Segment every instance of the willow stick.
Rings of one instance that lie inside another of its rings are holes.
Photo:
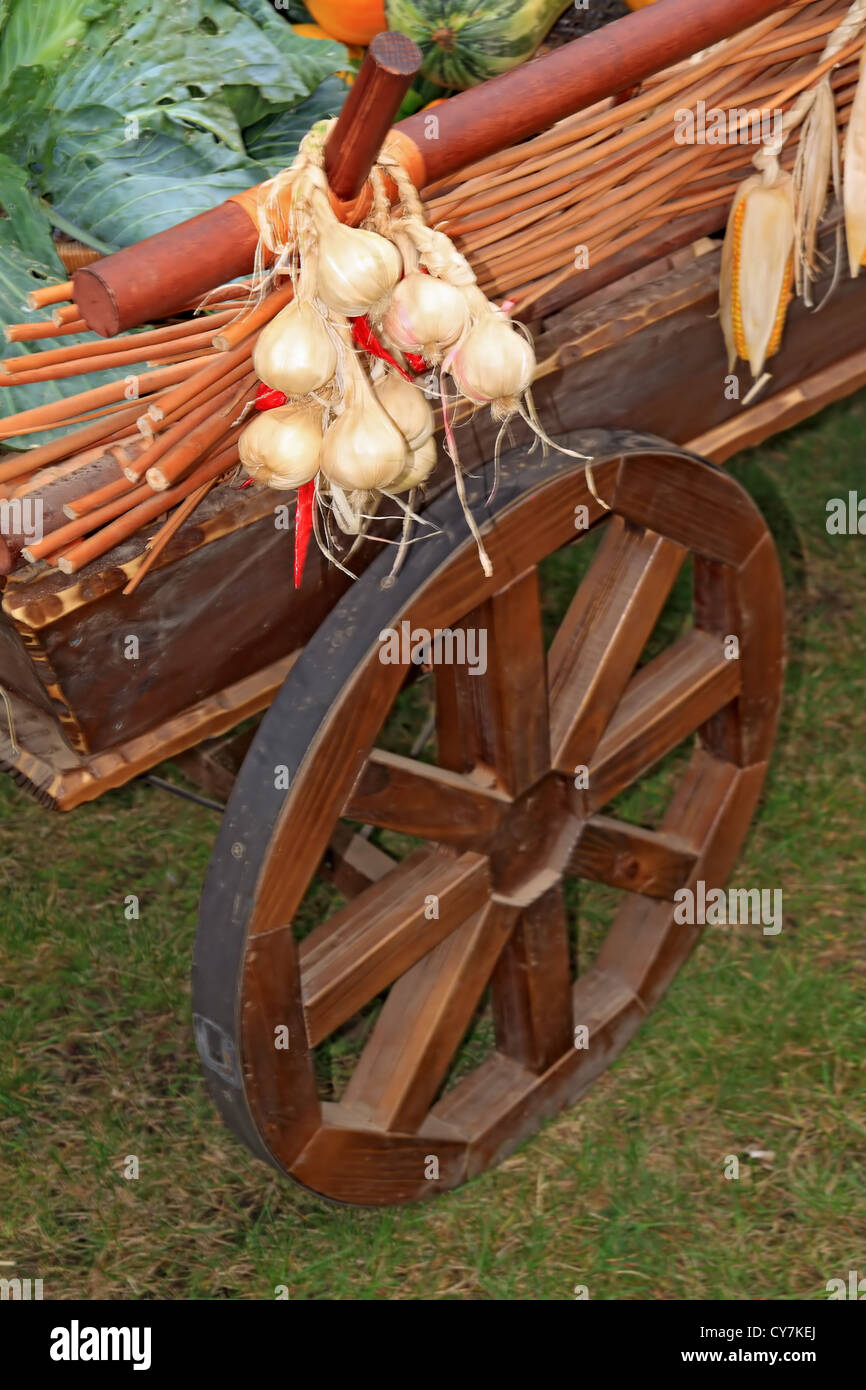
[[[156,424],[170,411],[197,396],[200,391],[218,381],[230,371],[251,358],[257,334],[253,334],[229,351],[220,352],[218,356],[205,361],[204,365],[192,375],[181,379],[179,384],[168,391],[159,404],[153,403],[148,407],[147,414]]]
[[[124,473],[121,477],[79,498],[70,501],[65,504],[63,510],[67,517],[71,520],[75,520],[95,511],[119,497],[132,491],[136,484],[130,481]]]
[[[61,326],[83,318],[77,304],[73,303],[68,305],[54,310],[52,314],[52,319],[56,326]]]
[[[125,476],[132,482],[139,480],[153,466],[176,446],[183,443],[198,426],[211,420],[249,389],[248,382],[250,376],[244,364],[235,370],[235,376],[244,380],[244,385],[239,388],[236,380],[225,383],[220,391],[197,404],[186,412],[178,422],[160,434],[133,460],[126,461],[124,467]]]
[[[58,566],[64,574],[75,573],[85,565],[105,554],[119,544],[133,536],[146,524],[162,515],[207,481],[218,476],[234,466],[238,457],[237,447],[233,444],[202,463],[190,476],[172,488],[155,494],[59,557]]]
[[[124,381],[120,379],[97,388],[0,419],[0,439],[13,437],[28,428],[39,429],[61,422],[70,415],[114,403],[124,390]],[[170,387],[186,381],[196,372],[195,363],[202,359],[195,359],[193,363],[174,364],[137,377],[138,398],[153,394],[165,387]]]
[[[210,383],[202,386],[174,407],[164,409],[160,420],[154,421],[149,414],[139,415],[138,420],[138,430],[149,443],[166,431],[178,421],[186,418],[189,412],[208,401],[212,401],[233,383],[238,382],[250,372],[250,364],[248,356],[230,371],[224,371],[214,377]]]
[[[279,311],[290,303],[294,296],[294,288],[291,282],[265,296],[261,303],[215,335],[213,341],[213,346],[225,352],[235,347],[252,332],[258,330],[273,318]]]
[[[66,523],[48,534],[41,540],[25,548],[22,552],[25,559],[32,563],[52,553],[59,553],[88,533],[128,512],[140,503],[153,497],[153,491],[145,483],[84,516]]]
[[[27,302],[32,309],[37,309],[71,301],[73,294],[73,287],[72,280],[30,291],[27,296]]]
[[[217,442],[223,434],[228,433],[236,423],[233,418],[250,390],[255,379],[252,374],[241,383],[240,389],[234,388],[231,397],[216,413],[210,412],[207,418],[192,429],[166,452],[160,461],[149,467],[146,475],[148,483],[155,490],[161,491],[167,489],[190,470]]]
[[[17,458],[3,461],[0,465],[0,483],[19,476],[26,471],[37,469],[96,443],[106,442],[111,435],[123,435],[124,427],[135,422],[141,413],[139,404],[135,404],[124,409],[101,416],[86,427],[31,449],[24,450]]]
[[[575,113],[574,122],[580,124],[583,134],[619,125],[642,111],[653,109],[660,103],[677,96],[684,86],[684,73],[689,72],[687,85],[693,85],[714,73],[719,67],[719,55],[710,53],[697,65],[688,60],[666,71],[662,85],[640,93],[619,105],[608,103],[605,110],[582,120],[588,113]],[[502,168],[521,161],[534,149],[537,153],[555,147],[560,143],[570,144],[574,137],[573,131],[563,133],[563,127],[572,123],[570,117],[568,122],[560,122],[549,131],[529,141],[469,166],[460,173],[460,186],[470,195],[470,185],[474,180],[487,178]],[[791,11],[776,13],[725,42],[726,55],[735,55],[748,48],[758,39],[791,19]],[[436,197],[445,180],[441,180],[426,187],[422,192],[426,201]],[[454,184],[454,176],[449,176],[447,183]],[[802,0],[804,6],[811,0]]]
[[[161,356],[173,356],[174,344],[167,343],[115,353],[108,353],[96,358],[80,359],[14,373],[0,373],[0,390],[5,386],[24,385],[52,380],[64,380],[79,375],[152,361],[159,365]],[[212,336],[208,331],[191,337],[186,344],[190,351],[174,356],[174,360],[188,360],[206,355],[211,351]]]
[[[197,337],[230,321],[235,315],[230,309],[206,318],[194,319],[141,333],[99,340],[0,360],[0,371],[16,373],[33,369],[30,364],[38,363],[39,368],[87,359],[101,358],[125,351],[148,347],[157,344],[182,342],[192,337]],[[96,370],[102,367],[101,361],[89,369]]]
[[[7,325],[4,330],[6,341],[11,342],[19,342],[36,341],[48,338],[64,337],[82,333],[88,331],[86,323],[83,319],[77,319],[60,326],[56,325],[52,322],[12,324]]]
[[[184,500],[154,538],[148,544],[141,564],[134,576],[122,591],[123,596],[131,595],[154,566],[157,560],[173,537],[216,483],[217,479],[213,477],[202,484]]]
[[[585,146],[582,140],[576,147],[573,143],[565,154],[558,154],[555,160],[545,162],[541,168],[529,170],[525,175],[518,169],[521,185],[536,188],[543,188],[548,181],[555,165],[561,163],[563,174],[575,175],[585,169],[597,170],[598,162],[598,145],[604,144],[604,161],[608,161],[619,151],[639,142],[651,133],[662,132],[672,124],[674,110],[687,100],[687,92],[680,84],[672,94],[676,101],[676,108],[671,104],[660,105],[653,103],[653,112],[642,121],[629,124],[614,137],[606,136],[605,132],[600,132]],[[443,208],[434,203],[430,208],[431,216],[439,226],[446,219],[449,224],[449,234],[453,235],[463,230],[460,219],[452,222],[453,214],[470,200],[466,198]],[[731,79],[727,75],[716,74],[715,80],[708,81],[699,89],[695,83],[690,84],[708,103],[718,94],[729,89]],[[486,194],[471,199],[471,210],[473,214],[487,207],[495,206],[501,199],[507,186],[501,181]],[[617,110],[624,112],[628,109],[625,104]],[[585,198],[585,187],[578,191]]]

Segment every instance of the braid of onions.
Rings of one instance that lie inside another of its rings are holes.
[[[240,461],[254,482],[277,489],[295,489],[316,480],[317,507],[355,547],[386,497],[403,512],[403,531],[390,583],[406,551],[417,493],[427,484],[437,464],[434,415],[428,397],[433,377],[414,382],[405,368],[408,354],[437,373],[446,441],[464,510],[486,574],[493,571],[467,502],[453,428],[454,410],[487,406],[503,430],[518,413],[545,442],[552,444],[539,425],[528,392],[536,367],[531,341],[481,292],[471,267],[446,234],[427,225],[418,192],[401,166],[385,153],[370,176],[373,194],[369,213],[360,227],[343,225],[331,206],[323,167],[325,147],[332,123],[320,121],[306,137],[292,166],[272,180],[260,211],[261,234],[256,263],[257,294],[290,274],[295,296],[261,330],[253,355],[256,374],[266,386],[286,395],[285,405],[258,413],[239,438]],[[346,567],[331,549],[331,527],[316,524],[314,534],[331,562]],[[354,334],[352,320],[361,320],[374,337]],[[398,189],[393,208],[385,186]]]

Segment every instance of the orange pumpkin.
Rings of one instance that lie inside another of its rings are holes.
[[[319,25],[305,24],[297,24],[291,26],[294,32],[300,36],[304,37],[333,42],[336,36],[326,33]],[[359,59],[363,57],[364,49],[359,45],[347,45],[349,56],[353,59]],[[350,86],[354,80],[354,73],[341,72],[337,74],[345,79]]]
[[[307,6],[317,23],[331,37],[347,44],[367,45],[376,34],[387,29],[384,0],[307,0]]]

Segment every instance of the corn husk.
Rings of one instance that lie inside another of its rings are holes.
[[[838,194],[840,185],[835,103],[828,75],[820,83],[814,92],[814,101],[801,131],[794,171],[795,210],[796,214],[795,277],[797,292],[810,307],[813,303],[811,287],[820,269],[817,248],[818,231],[827,200],[831,179]]]
[[[737,190],[728,223],[722,259],[720,293],[721,321],[728,350],[730,371],[739,357],[748,363],[755,379],[761,377],[766,360],[779,349],[792,288],[795,233],[794,187],[792,176],[781,170],[775,157],[767,154],[763,172],[744,181]]]
[[[843,189],[846,235],[851,276],[857,278],[866,253],[866,49],[864,49],[857,88],[849,119],[844,146]]]

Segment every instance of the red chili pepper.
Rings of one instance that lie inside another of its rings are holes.
[[[386,362],[398,371],[405,380],[412,381],[412,377],[403,369],[391,353],[382,346],[371,327],[366,316],[362,316],[351,319],[354,340],[366,351]]]
[[[258,386],[255,404],[257,410],[267,410],[280,407],[286,404],[288,398],[283,392],[269,387],[262,381]]]
[[[315,478],[309,482],[298,487],[294,529],[294,586],[296,590],[300,588],[313,524],[313,509],[315,502]]]
[[[405,352],[404,355],[409,365],[416,374],[424,372],[428,369],[428,365],[420,354]]]

